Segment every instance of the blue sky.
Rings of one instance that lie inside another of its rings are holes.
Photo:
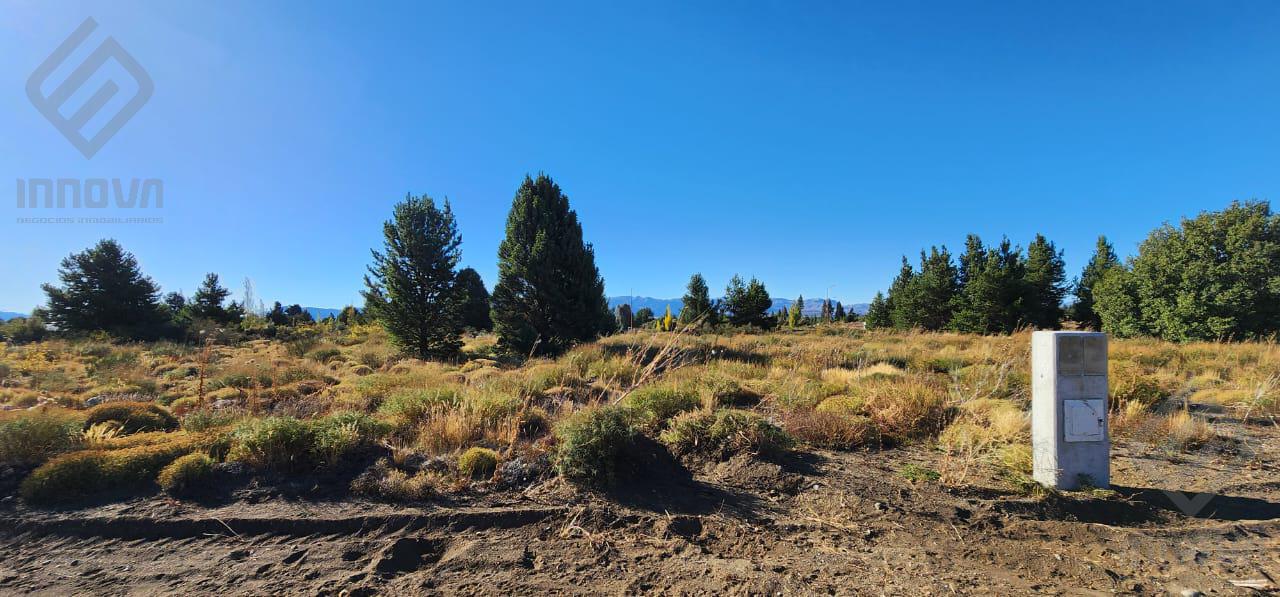
[[[162,224],[26,224],[19,217],[81,215],[130,217],[140,210],[19,210],[13,198],[1,200],[0,310],[26,310],[44,300],[38,284],[55,279],[58,260],[107,236],[120,240],[166,290],[193,291],[206,271],[218,272],[238,296],[242,278],[251,277],[263,299],[335,307],[358,301],[361,277],[393,204],[409,192],[452,200],[463,236],[463,261],[495,283],[496,255],[512,195],[525,173],[547,172],[563,186],[580,216],[611,295],[679,296],[690,273],[700,270],[717,289],[735,272],[760,277],[775,296],[830,293],[848,302],[864,302],[890,282],[901,256],[938,242],[959,250],[966,232],[1025,244],[1039,231],[1063,248],[1073,276],[1088,258],[1097,234],[1106,233],[1128,255],[1154,226],[1240,199],[1273,197],[1280,182],[1280,4],[1270,2],[926,3],[389,3],[261,2],[2,2],[0,10],[0,188],[14,189],[16,178],[160,178],[166,187]],[[91,41],[113,36],[154,80],[155,96],[91,159],[86,159],[33,108],[24,91],[28,75],[90,15],[100,24]]]

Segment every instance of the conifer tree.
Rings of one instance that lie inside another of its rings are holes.
[[[846,320],[847,315],[845,310],[841,302],[837,301],[833,315],[834,320],[838,322],[842,322]]]
[[[703,317],[705,322],[709,324],[716,324],[715,307],[709,295],[709,290],[705,280],[700,273],[695,273],[690,278],[686,292],[682,299],[682,306],[680,314],[680,322],[687,325]]]
[[[208,273],[201,285],[193,295],[189,308],[193,317],[206,319],[217,322],[225,322],[229,319],[223,303],[231,292],[220,285],[218,275],[214,273]]]
[[[461,310],[465,299],[464,290],[458,283],[456,267],[459,260],[461,239],[448,200],[439,209],[429,196],[409,196],[394,208],[393,219],[383,224],[384,252],[372,251],[373,264],[368,267],[363,294],[367,304],[375,310],[370,314],[385,327],[397,346],[419,358],[443,358],[455,355],[461,346],[460,336],[463,325]]]
[[[116,336],[133,339],[151,339],[159,336],[167,319],[167,310],[159,301],[160,289],[151,279],[142,273],[135,257],[123,249],[115,240],[104,239],[91,248],[63,259],[58,274],[62,285],[45,284],[41,287],[48,297],[48,307],[44,318],[59,330],[77,332],[104,331]]]
[[[1066,281],[1065,264],[1060,251],[1042,235],[1038,234],[1028,247],[1023,281],[1024,295],[1023,308],[1024,312],[1023,321],[1039,329],[1055,329],[1059,327],[1063,316],[1062,303],[1066,293]]]
[[[870,305],[865,317],[867,329],[879,329],[892,327],[893,323],[891,309],[883,292],[877,292]]]
[[[462,322],[465,327],[478,331],[484,331],[491,330],[493,326],[490,316],[490,295],[479,274],[475,269],[469,267],[458,271],[457,282],[461,288],[464,298],[464,302],[461,309]]]
[[[1095,330],[1100,330],[1103,322],[1094,307],[1095,302],[1093,289],[1106,273],[1110,269],[1121,265],[1112,245],[1107,240],[1105,236],[1099,236],[1095,248],[1095,252],[1083,270],[1074,290],[1075,301],[1071,308],[1070,317],[1084,328]]]
[[[655,320],[655,315],[651,308],[647,307],[642,307],[635,312],[633,322],[633,326],[639,328],[648,324]]]
[[[929,253],[921,252],[921,264],[919,273],[912,278],[908,294],[911,301],[910,315],[912,326],[932,331],[944,329],[952,320],[955,298],[959,291],[958,271],[947,248],[931,247]]]
[[[958,300],[958,305],[949,327],[957,331],[983,334],[1012,332],[1022,321],[1023,312],[1025,262],[1022,257],[1020,249],[1014,248],[1006,237],[1000,245],[987,249],[980,259],[966,251],[964,262],[966,282]],[[970,242],[970,249],[976,244]]]
[[[492,317],[501,347],[521,353],[548,354],[560,352],[576,342],[591,340],[614,329],[615,323],[604,294],[604,283],[595,264],[593,247],[583,241],[583,232],[576,213],[570,209],[568,198],[550,177],[540,173],[536,180],[527,176],[515,194],[507,222],[506,236],[499,247],[499,279],[492,296]]]
[[[828,299],[824,299],[820,311],[820,318],[823,323],[831,322],[833,314],[833,309],[831,301]]]
[[[744,283],[740,276],[734,275],[726,289],[724,305],[731,325],[751,325],[764,328],[772,327],[773,319],[768,316],[768,310],[772,305],[772,301],[763,283],[753,277],[749,283]]]
[[[891,283],[886,300],[888,304],[893,327],[901,330],[914,328],[918,322],[918,315],[919,301],[915,295],[917,288],[914,282],[916,273],[907,258],[903,256],[899,273]]]

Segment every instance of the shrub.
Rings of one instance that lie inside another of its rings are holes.
[[[294,471],[309,468],[314,465],[313,455],[314,431],[311,425],[292,417],[269,417],[245,421],[232,432],[233,445],[227,459],[246,463],[256,468],[286,471]]]
[[[72,414],[59,411],[47,411],[27,414],[11,420],[0,421],[0,463],[12,465],[36,465],[56,454],[74,449],[79,445],[81,438],[82,421]]]
[[[457,388],[449,387],[436,387],[438,388],[400,390],[390,395],[378,408],[378,413],[383,416],[396,419],[398,424],[409,426],[415,424],[425,419],[431,412],[444,408],[451,408],[457,406],[461,401],[461,396]]]
[[[648,428],[660,428],[670,419],[680,413],[696,409],[701,405],[697,395],[691,392],[682,391],[670,386],[651,386],[635,390],[625,399],[624,404],[631,409],[637,423]]]
[[[557,451],[555,465],[558,472],[569,481],[596,486],[608,486],[616,481],[622,459],[634,441],[636,432],[630,424],[630,415],[626,408],[615,406],[604,406],[582,410],[570,416],[557,427],[556,436],[560,443]]]
[[[61,455],[50,460],[31,473],[21,484],[20,493],[30,503],[46,503],[78,500],[98,492],[139,487],[154,481],[160,470],[178,457],[200,448],[211,440],[207,437],[182,433],[170,433],[154,439],[158,442],[117,449],[84,450]]]
[[[912,463],[908,463],[899,470],[899,475],[905,479],[913,483],[928,482],[933,482],[937,481],[941,478],[941,474],[935,470]]]
[[[784,419],[784,428],[786,432],[809,445],[822,448],[846,450],[878,442],[878,435],[873,421],[868,417],[845,411],[831,411],[818,409],[813,411],[799,410],[788,412]]]
[[[329,346],[316,349],[307,354],[307,357],[320,363],[327,363],[332,360],[341,356],[341,350],[336,347]]]
[[[667,430],[660,435],[660,440],[678,455],[698,453],[722,459],[735,454],[747,452],[769,456],[778,455],[794,446],[794,439],[781,429],[760,415],[749,411],[733,409],[725,409],[712,413],[687,413],[673,419]]]
[[[182,429],[192,432],[200,432],[229,425],[234,421],[234,414],[224,411],[206,410],[202,409],[191,412],[182,419],[181,424]]]
[[[88,411],[84,425],[85,430],[101,422],[112,421],[121,424],[121,433],[128,434],[149,431],[171,431],[178,428],[179,422],[170,412],[157,404],[145,402],[111,402],[96,406]]]
[[[757,393],[742,387],[737,380],[722,374],[713,374],[701,378],[700,392],[704,406],[709,409],[714,409],[724,407],[736,407],[749,406],[758,402],[760,397]]]
[[[270,417],[245,421],[232,432],[228,459],[245,463],[256,468],[286,472],[297,472],[325,465],[335,465],[347,454],[366,445],[373,439],[386,431],[386,426],[363,413],[343,412],[312,421],[302,421],[292,417]]]
[[[157,482],[161,489],[167,493],[174,495],[184,495],[189,494],[198,489],[207,488],[212,479],[214,460],[202,452],[195,452],[185,456],[179,457],[161,470],[157,478]]]
[[[496,469],[498,462],[498,454],[492,450],[480,447],[472,447],[459,456],[458,467],[460,473],[471,478],[484,478],[491,477]]]
[[[732,409],[717,411],[713,424],[708,428],[708,438],[723,450],[729,453],[739,453],[748,451],[766,455],[775,455],[791,448],[795,441],[776,425],[754,412]]]
[[[171,411],[175,413],[180,414],[191,411],[197,407],[200,401],[195,397],[187,396],[185,397],[178,398],[169,404]]]

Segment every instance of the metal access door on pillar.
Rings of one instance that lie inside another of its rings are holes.
[[[1102,332],[1033,332],[1032,341],[1032,431],[1034,478],[1041,484],[1058,489],[1077,489],[1086,484],[1101,488],[1109,486],[1109,434],[1107,416],[1107,337]]]

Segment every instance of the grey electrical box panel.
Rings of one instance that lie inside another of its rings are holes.
[[[1032,335],[1032,436],[1034,479],[1044,485],[1058,489],[1077,489],[1085,483],[1101,488],[1109,486],[1109,447],[1107,384],[1107,337],[1104,333],[1040,331]]]

